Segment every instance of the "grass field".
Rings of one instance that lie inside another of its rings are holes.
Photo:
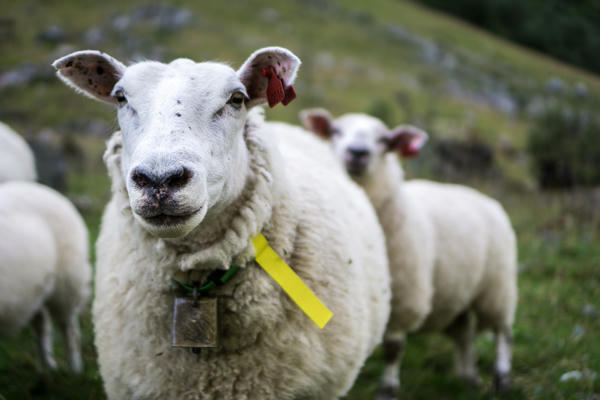
[[[72,140],[85,157],[83,162],[68,172],[68,195],[89,200],[82,212],[95,242],[103,206],[108,199],[109,182],[100,159],[106,137],[116,126],[112,109],[74,94],[51,76],[49,62],[68,51],[91,47],[85,36],[91,26],[105,33],[97,47],[126,61],[159,54],[166,60],[176,57],[225,60],[239,66],[255,48],[275,44],[291,48],[303,61],[297,84],[298,99],[288,107],[268,110],[268,118],[296,122],[299,109],[323,105],[336,113],[372,110],[383,104],[390,124],[413,122],[425,127],[433,139],[478,137],[493,149],[500,175],[469,182],[502,201],[510,215],[518,235],[520,272],[519,279],[520,300],[515,327],[513,389],[504,399],[600,399],[600,193],[594,190],[570,192],[538,192],[535,186],[523,152],[531,122],[526,110],[531,99],[547,96],[546,83],[552,77],[560,78],[569,89],[581,81],[589,90],[590,102],[600,96],[600,79],[494,37],[457,20],[407,2],[390,0],[357,1],[285,0],[272,5],[257,0],[221,2],[172,3],[192,12],[192,21],[175,30],[157,29],[151,19],[132,24],[125,32],[115,28],[114,21],[140,10],[146,2],[51,0],[45,2],[0,0],[3,12],[0,22],[0,74],[27,62],[39,67],[41,76],[25,86],[0,89],[0,118],[28,137],[36,137],[43,128],[53,129],[59,143]],[[43,374],[37,367],[34,342],[28,329],[15,338],[0,340],[0,400],[43,399],[105,399],[96,363],[90,314],[86,312],[82,318],[85,373],[75,377],[63,371]],[[452,345],[440,335],[417,335],[410,337],[402,369],[403,399],[494,399],[490,391],[494,344],[490,335],[483,335],[476,341],[484,387],[476,390],[452,377]],[[368,361],[347,400],[372,399],[382,367],[382,355],[379,349]],[[62,44],[42,42],[38,34],[52,24],[63,28],[67,37]],[[414,175],[431,176],[426,152],[425,159],[407,166]],[[500,93],[515,102],[517,108],[507,111],[494,102]],[[502,157],[501,146],[508,141],[519,155],[516,159]],[[574,370],[585,372],[583,379],[561,382],[561,375]],[[90,134],[88,121],[101,121],[105,132]],[[62,338],[56,337],[57,359],[64,360]]]

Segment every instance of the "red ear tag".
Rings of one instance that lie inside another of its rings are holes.
[[[282,101],[282,104],[285,106],[295,99],[296,97],[296,93],[293,87],[291,85],[285,88],[285,96]]]
[[[282,82],[277,76],[273,66],[269,66],[262,69],[260,74],[268,79],[268,84],[266,93],[269,107],[273,107],[280,102],[285,98],[285,94]]]

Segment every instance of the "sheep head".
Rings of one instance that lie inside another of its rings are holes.
[[[288,50],[277,47],[268,47],[254,52],[237,72],[223,63],[205,62],[197,63],[188,59],[177,59],[168,64],[146,61],[127,66],[107,54],[96,51],[79,51],[56,60],[53,64],[62,80],[83,94],[115,106],[123,139],[121,154],[121,171],[132,211],[137,221],[152,234],[161,237],[184,237],[212,215],[217,215],[236,199],[244,186],[248,170],[248,155],[243,133],[248,111],[252,107],[268,102],[272,106],[280,102],[286,104],[296,96],[292,86],[301,61]]]
[[[410,125],[402,125],[390,130],[378,119],[364,114],[347,114],[336,119],[331,116],[329,112],[323,109],[310,109],[301,112],[300,118],[305,128],[313,132],[318,136],[331,142],[336,157],[350,175],[355,178],[363,177],[375,174],[384,154],[391,151],[396,151],[402,158],[417,156],[429,136],[422,130]]]

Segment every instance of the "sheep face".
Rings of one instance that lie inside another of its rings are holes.
[[[322,109],[302,110],[300,117],[305,128],[312,131],[322,138],[330,141],[336,157],[352,178],[358,179],[375,175],[386,153],[390,151],[395,151],[403,157],[411,157],[417,155],[427,139],[427,133],[413,126],[402,125],[390,131],[379,119],[363,114],[347,114],[334,120],[327,111]]]
[[[128,68],[113,90],[113,96],[121,96],[118,117],[123,137],[121,166],[132,210],[138,221],[149,231],[159,236],[181,236],[187,234],[203,220],[209,210],[227,206],[228,200],[236,197],[243,184],[247,167],[247,156],[242,132],[247,111],[243,101],[247,98],[246,90],[233,69],[221,64],[205,63],[197,64],[189,60],[180,59],[169,64],[141,63]]]
[[[85,94],[117,106],[118,119],[123,139],[121,154],[121,172],[133,214],[138,222],[151,233],[160,237],[183,237],[207,220],[221,212],[236,199],[244,186],[248,169],[248,155],[243,135],[248,109],[267,100],[271,103],[286,98],[290,101],[291,85],[300,61],[286,49],[268,48],[255,52],[238,72],[224,64],[207,62],[197,63],[187,59],[178,59],[168,64],[153,62],[143,62],[127,67],[106,54],[93,51],[77,52],[56,61],[53,65],[57,68],[59,77]],[[274,79],[281,84],[282,95],[274,95],[268,89]]]

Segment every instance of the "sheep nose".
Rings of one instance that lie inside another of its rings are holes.
[[[358,159],[359,159],[365,156],[369,155],[369,151],[366,148],[362,147],[349,147],[347,150],[348,154],[352,156],[353,158]]]
[[[172,190],[185,186],[190,180],[192,176],[192,172],[188,169],[184,167],[175,168],[164,172],[158,175],[149,170],[142,167],[136,167],[131,174],[132,181],[141,189],[158,189],[163,188]]]

